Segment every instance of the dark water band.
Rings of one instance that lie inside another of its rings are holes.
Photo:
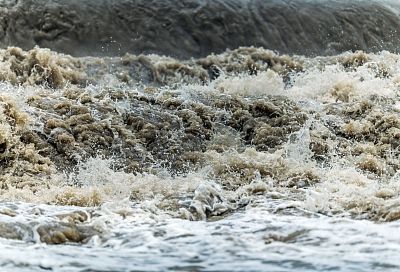
[[[213,52],[218,53],[228,48],[236,48],[240,46],[260,46],[286,53],[313,55],[331,54],[349,50],[379,51],[383,49],[395,52],[399,52],[400,36],[400,20],[395,10],[377,1],[361,1],[253,0],[172,0],[166,1],[152,0],[0,0],[0,47],[19,46],[25,49],[29,49],[36,45],[77,56],[92,55],[114,55],[128,53],[153,53],[170,55],[181,58],[197,57],[206,55]]]

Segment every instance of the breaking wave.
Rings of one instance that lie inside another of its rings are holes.
[[[153,240],[167,245],[171,234],[180,220],[205,220],[211,224],[205,231],[240,216],[245,220],[232,223],[234,229],[250,219],[257,225],[273,218],[292,221],[311,220],[325,224],[331,220],[345,220],[334,227],[348,229],[350,220],[368,220],[376,223],[399,220],[399,159],[398,138],[400,134],[399,105],[400,60],[398,55],[385,51],[375,54],[359,51],[324,57],[283,56],[262,48],[243,47],[220,54],[185,61],[157,55],[125,55],[121,57],[92,57],[76,58],[40,48],[27,51],[14,47],[1,51],[1,94],[0,99],[1,195],[2,202],[0,232],[1,237],[34,244],[38,241],[50,244],[83,243],[90,247],[123,247],[137,243],[144,245],[135,238],[124,239],[124,224],[138,231],[148,224],[167,224],[167,230],[147,229],[154,235]],[[292,229],[277,234],[274,226],[261,231],[265,245],[278,241],[303,246],[304,239],[316,239],[313,228]],[[304,264],[300,253],[293,255],[296,265],[315,266],[315,270],[331,267],[309,257]],[[362,255],[377,261],[382,255],[374,251]],[[3,245],[12,251],[18,249],[18,243],[7,244]],[[332,249],[335,238],[328,236],[327,247]],[[370,262],[364,268],[390,265]],[[226,261],[233,259],[229,253],[220,257]],[[386,224],[378,228],[379,235],[384,234]],[[258,260],[254,270],[264,266]],[[366,221],[365,228],[376,228]],[[186,234],[203,238],[204,234]],[[157,265],[165,265],[163,256]],[[4,257],[2,262],[9,263],[9,257]],[[207,266],[205,260],[201,259],[200,264]],[[255,238],[260,235],[249,230]],[[212,246],[211,239],[204,248]],[[353,250],[349,245],[344,251]]]

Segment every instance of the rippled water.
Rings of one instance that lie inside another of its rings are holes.
[[[32,48],[36,45],[76,56],[112,56],[124,54],[127,52],[136,54],[149,53],[163,54],[186,59],[193,57],[203,57],[213,53],[223,53],[227,48],[234,49],[240,46],[260,46],[283,53],[296,54],[304,54],[313,56],[338,54],[348,50],[364,50],[370,52],[385,50],[398,53],[400,38],[398,31],[400,24],[398,1],[392,0],[293,0],[289,1],[279,0],[172,0],[168,1],[128,0],[71,0],[67,1],[57,0],[1,0],[0,5],[0,46],[19,46],[26,50]]]

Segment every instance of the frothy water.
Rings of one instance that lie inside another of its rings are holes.
[[[400,188],[399,183],[400,91],[400,57],[385,50],[379,53],[349,52],[327,57],[311,57],[280,55],[262,48],[242,47],[221,54],[183,61],[159,55],[126,55],[122,57],[76,58],[40,48],[26,51],[16,48],[1,50],[0,141],[1,170],[0,177],[0,228],[1,246],[0,263],[3,271],[166,271],[294,271],[398,271],[400,264],[396,257],[400,251],[399,218]]]
[[[400,263],[395,257],[399,252],[400,235],[398,233],[399,223],[377,224],[369,221],[330,217],[313,213],[303,216],[276,214],[271,211],[271,206],[278,205],[277,201],[269,197],[263,197],[245,209],[216,222],[192,221],[178,219],[151,217],[141,211],[132,207],[132,215],[124,218],[108,212],[104,208],[99,211],[102,215],[91,224],[102,224],[107,230],[107,240],[92,239],[87,245],[69,245],[53,246],[2,239],[1,247],[2,253],[0,260],[3,271],[45,271],[50,269],[60,271],[185,271],[258,271],[262,270],[281,271],[375,271],[379,270],[398,271]],[[66,208],[50,206],[49,210],[63,212]]]

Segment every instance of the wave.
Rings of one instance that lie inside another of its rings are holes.
[[[399,226],[400,212],[400,144],[400,56],[398,50],[399,5],[394,1],[270,1],[252,0],[185,1],[4,0],[0,4],[0,68],[0,248],[7,253],[0,256],[0,266],[6,271],[55,269],[72,271],[93,270],[125,271],[140,266],[144,271],[165,270],[207,270],[211,267],[221,271],[264,270],[292,271],[294,267],[309,271],[379,269],[398,271],[400,263],[391,257],[399,254],[399,237],[392,235]]]
[[[203,57],[213,53],[221,53],[228,48],[234,49],[240,46],[259,46],[277,51],[282,54],[321,55],[332,55],[351,50],[363,50],[367,52],[377,52],[383,50],[399,52],[400,35],[398,31],[400,24],[398,5],[392,1],[322,1],[298,0],[294,1],[262,0],[173,1],[89,0],[82,1],[78,0],[65,1],[59,0],[28,0],[24,1],[8,0],[0,3],[0,47],[18,46],[24,49],[31,49],[36,45],[76,56],[106,56],[121,55],[127,52],[135,54],[146,54],[153,53],[186,59],[192,57]]]

